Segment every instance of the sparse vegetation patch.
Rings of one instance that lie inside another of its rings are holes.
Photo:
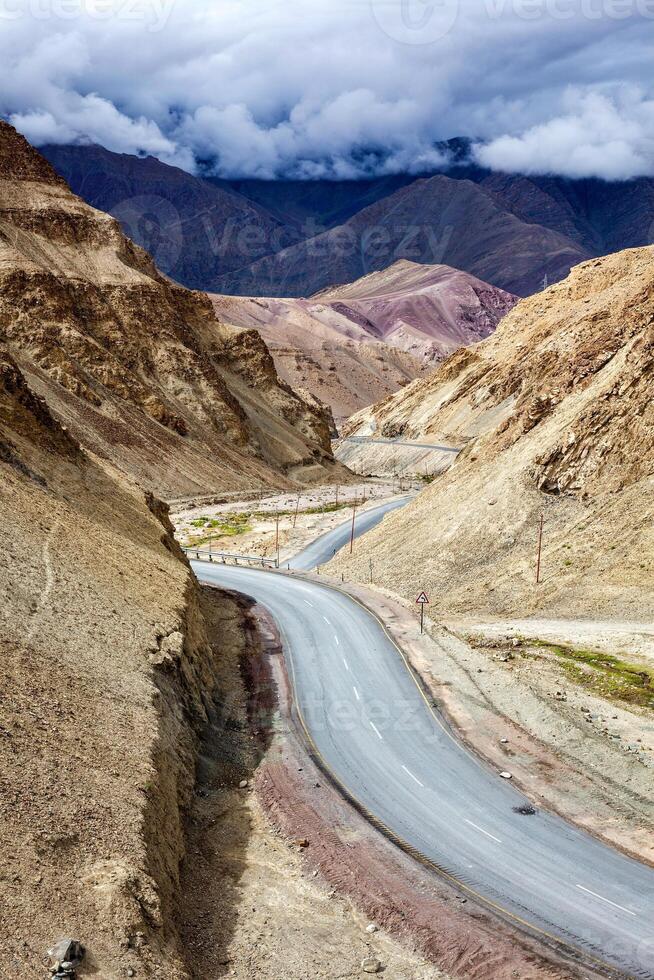
[[[573,681],[592,690],[599,695],[646,707],[654,707],[654,673],[641,664],[634,663],[604,652],[576,648],[562,644],[556,644],[540,640],[527,640],[525,644],[548,652],[559,658],[562,667]]]

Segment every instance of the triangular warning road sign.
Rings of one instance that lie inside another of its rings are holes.
[[[416,603],[423,604],[428,604],[429,600],[425,592],[423,590],[419,595],[416,600]]]

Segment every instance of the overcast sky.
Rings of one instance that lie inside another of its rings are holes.
[[[479,139],[478,158],[491,168],[616,179],[654,173],[654,0],[252,0],[0,0],[0,111],[36,144],[94,141],[119,152],[147,152],[192,171],[198,158],[221,176],[345,177],[436,168],[441,161],[433,143],[459,134]]]

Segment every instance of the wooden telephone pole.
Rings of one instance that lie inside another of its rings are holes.
[[[541,513],[539,525],[538,548],[536,570],[536,584],[540,583],[541,562],[542,550],[543,529],[544,525],[544,515]]]
[[[354,535],[355,525],[355,519],[357,503],[356,494],[355,495],[353,506],[352,520],[350,542],[350,554],[352,554],[353,550]]]

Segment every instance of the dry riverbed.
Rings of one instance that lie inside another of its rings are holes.
[[[399,483],[390,481],[368,481],[340,487],[330,486],[311,488],[298,493],[284,493],[243,500],[193,506],[178,510],[171,515],[178,540],[183,546],[211,547],[214,551],[266,557],[276,557],[277,523],[279,530],[280,562],[292,556],[321,534],[351,519],[353,504],[356,499],[358,513],[376,506],[395,495],[399,489]]]

